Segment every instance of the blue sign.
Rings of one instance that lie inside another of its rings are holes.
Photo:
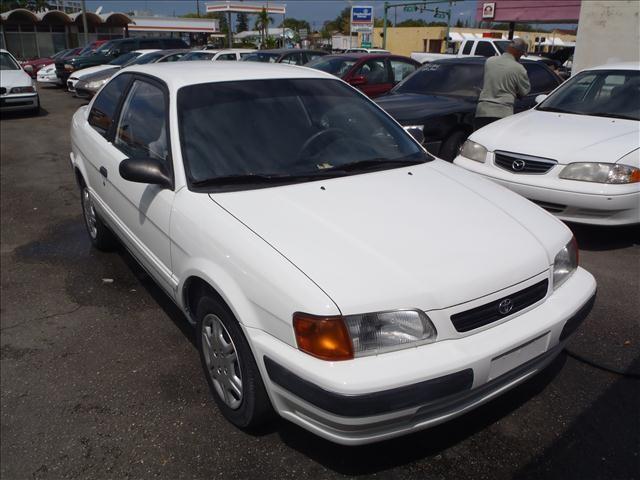
[[[351,24],[373,24],[373,7],[369,6],[353,6],[351,10]]]

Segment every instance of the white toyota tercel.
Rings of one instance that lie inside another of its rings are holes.
[[[180,63],[129,67],[112,78],[88,106],[80,108],[73,117],[71,161],[80,187],[85,224],[95,247],[110,248],[116,235],[195,325],[204,372],[218,406],[226,418],[241,428],[257,426],[274,412],[334,442],[353,445],[373,442],[436,425],[472,409],[533,376],[552,360],[592,307],[596,286],[593,276],[578,266],[578,249],[569,229],[556,218],[518,195],[430,155],[400,125],[362,94],[329,74],[301,67],[250,63]]]
[[[565,221],[602,225],[620,225],[640,223],[640,63],[608,64],[583,71],[566,82],[535,108],[493,123],[472,134],[463,146],[454,163],[467,169],[487,177],[533,201]]]

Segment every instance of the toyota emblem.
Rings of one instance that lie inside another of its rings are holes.
[[[513,308],[513,301],[508,298],[503,300],[499,303],[498,308],[499,313],[503,315],[507,315]]]
[[[520,171],[524,169],[526,164],[524,160],[514,160],[512,163],[512,169],[515,171]]]

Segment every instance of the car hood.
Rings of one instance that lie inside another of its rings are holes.
[[[89,82],[99,80],[107,79],[114,75],[119,69],[119,67],[111,65],[110,68],[106,68],[87,74],[83,74],[80,79],[85,82]]]
[[[294,185],[235,192],[209,194],[212,200],[225,209],[284,256],[328,294],[344,314],[402,308],[441,309],[477,298],[521,282],[548,269],[554,255],[571,237],[564,225],[535,205],[505,189],[440,160],[436,160],[427,164]],[[543,232],[538,238],[531,232]]]
[[[114,65],[103,64],[105,65],[99,65],[91,67],[81,69],[76,71],[71,74],[71,77],[80,79],[93,74],[106,70],[114,68]]]
[[[13,87],[24,86],[28,86],[32,85],[32,78],[26,73],[22,69],[18,70],[2,70],[0,77],[0,85],[5,88],[9,89]]]
[[[556,160],[561,164],[576,162],[615,162],[628,153],[640,146],[638,131],[639,121],[529,110],[491,124],[474,133],[470,138],[483,145],[490,151],[501,150],[548,158]]]
[[[408,93],[406,94],[392,94],[376,99],[376,103],[399,122],[407,124],[414,121],[420,121],[425,118],[443,115],[451,113],[473,111],[476,105],[473,101],[460,98],[436,95],[427,95]]]

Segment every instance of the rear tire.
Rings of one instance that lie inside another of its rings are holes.
[[[468,136],[466,132],[459,130],[449,135],[442,145],[440,149],[440,153],[439,157],[445,160],[452,162],[458,154],[460,148]]]
[[[93,246],[102,251],[112,251],[117,245],[117,240],[115,236],[102,221],[96,212],[93,203],[89,190],[85,184],[81,184],[81,200],[84,223],[90,240]]]
[[[203,369],[211,391],[220,411],[227,420],[241,429],[254,429],[272,418],[273,410],[258,368],[248,343],[238,322],[225,304],[215,297],[204,295],[198,302],[196,310],[197,322],[196,330],[197,342]]]

